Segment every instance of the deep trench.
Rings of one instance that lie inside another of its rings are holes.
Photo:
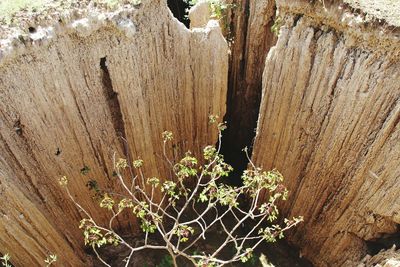
[[[228,123],[228,129],[224,134],[222,138],[222,152],[226,161],[234,167],[234,171],[225,182],[234,185],[241,185],[241,175],[250,162],[240,146],[248,146],[248,152],[251,157],[252,146],[255,135],[254,129],[257,125],[256,117],[252,115],[250,125],[255,126],[250,129],[244,129],[238,128],[239,124],[235,123],[235,117],[238,113],[235,109],[235,105],[238,101],[234,98],[240,97],[235,90],[233,81],[228,81],[227,106],[227,112],[224,118]],[[299,257],[299,250],[291,246],[285,241],[279,241],[278,243],[272,244],[265,244],[256,250],[260,253],[265,253],[268,259],[277,267],[284,267],[288,266],[295,267],[309,267],[313,266],[307,259]],[[107,58],[103,57],[100,61],[100,67],[102,71],[102,80],[111,113],[113,118],[114,128],[118,135],[125,138],[125,131],[122,117],[122,113],[119,109],[118,94],[113,90],[109,72],[107,65]],[[366,241],[368,255],[377,255],[380,251],[389,249],[394,245],[400,248],[400,226],[399,230],[396,234],[386,235],[380,238]],[[167,0],[168,6],[175,18],[176,18],[188,28],[190,27],[190,21],[187,15],[190,5],[188,0]],[[260,107],[261,97],[258,98],[245,108],[251,110],[244,114],[258,113]],[[235,133],[238,131],[245,131],[244,138],[237,140]],[[254,88],[254,90],[259,90],[258,95],[261,96],[261,88]],[[229,73],[233,67],[230,62]],[[249,12],[245,12],[247,21]],[[249,9],[248,4],[245,9]],[[228,36],[229,40],[233,36]],[[236,25],[230,25],[231,28]],[[126,153],[128,149],[124,149]],[[232,30],[229,32],[236,32]]]
[[[235,97],[241,97],[234,94],[230,81],[229,83],[227,109],[227,115],[224,119],[228,121],[228,133],[222,137],[222,153],[225,157],[226,161],[232,165],[235,171],[227,182],[236,185],[240,185],[241,181],[240,176],[243,171],[247,166],[249,162],[244,153],[237,149],[237,140],[225,136],[240,131],[245,131],[249,132],[245,140],[239,140],[239,143],[248,144],[251,153],[251,147],[255,134],[254,128],[247,129],[236,128],[234,124],[229,123],[236,119],[228,114],[229,110],[235,109],[234,105],[235,101],[231,99]],[[107,57],[102,57],[99,62],[102,78],[104,93],[107,99],[112,118],[114,128],[118,136],[125,138],[125,130],[118,98],[118,93],[114,91],[111,80],[109,70],[107,66]],[[306,259],[297,259],[299,253],[293,248],[287,249],[288,245],[281,241],[277,246],[273,244],[264,246],[262,248],[271,260],[276,263],[276,266],[312,266]],[[400,226],[399,231],[395,234],[385,236],[377,239],[366,241],[369,255],[374,255],[378,253],[383,249],[389,249],[394,245],[400,248]],[[190,6],[187,1],[181,0],[168,0],[168,5],[174,16],[189,29],[190,22],[187,16],[187,10]],[[246,108],[258,113],[260,101],[256,101]],[[19,136],[23,133],[19,120],[14,126]],[[28,32],[32,33],[36,32],[36,28],[30,27]],[[57,147],[56,155],[60,154],[61,150]],[[255,127],[258,121],[252,120],[254,127]]]
[[[245,107],[250,110],[240,115],[246,116],[250,113],[250,129],[242,129],[238,127],[241,124],[235,123],[235,117],[242,112],[235,111],[235,104],[241,96],[237,94],[234,82],[228,81],[227,103],[227,109],[223,120],[228,123],[228,128],[223,133],[221,141],[221,153],[224,157],[226,162],[233,166],[234,170],[227,179],[222,182],[237,186],[242,185],[242,181],[241,176],[243,172],[249,165],[249,160],[242,148],[248,147],[248,156],[251,157],[253,142],[256,134],[255,129],[257,125],[257,119],[261,102],[261,87],[253,88],[259,91],[257,100],[250,101],[251,105]],[[304,258],[299,257],[299,249],[289,244],[285,240],[281,240],[276,243],[266,243],[258,248],[255,253],[262,253],[266,255],[268,260],[277,267],[312,267],[311,262]],[[189,29],[191,23],[186,15],[190,7],[185,0],[168,0],[168,6],[175,17]],[[244,131],[243,137],[238,140],[237,131]],[[248,20],[249,8],[248,1],[245,8],[247,9],[245,20]],[[229,61],[229,78],[232,70],[231,58]],[[232,36],[228,36],[227,39],[231,40]],[[247,119],[242,116],[241,120]],[[232,29],[229,33],[235,32]],[[230,25],[231,28],[236,25]]]
[[[255,137],[255,132],[254,130],[257,124],[257,116],[251,116],[251,125],[250,129],[240,129],[234,118],[239,113],[234,111],[235,109],[234,104],[238,102],[235,98],[236,96],[233,82],[228,82],[227,105],[227,110],[223,120],[227,122],[227,129],[223,132],[221,146],[221,154],[223,155],[226,162],[233,166],[233,171],[230,175],[224,182],[228,184],[239,186],[242,185],[241,175],[248,165],[249,161],[243,150],[246,146],[248,149],[248,154],[251,155],[253,141]],[[190,8],[189,0],[167,0],[168,6],[174,16],[189,29],[190,25],[190,21],[188,18],[187,13]],[[254,101],[251,101],[251,105],[247,107],[249,111],[243,114],[258,114],[261,98],[261,88],[254,88],[259,91],[259,98]],[[237,132],[245,133],[243,138],[238,138]],[[249,10],[249,4],[247,1],[245,9]],[[232,63],[229,67],[229,72],[232,72]],[[246,16],[245,20],[248,20],[248,12],[245,12]],[[231,35],[226,38],[231,40]],[[243,117],[239,119],[243,122]],[[234,25],[230,25],[230,27],[234,27]],[[234,32],[233,30],[228,33]]]

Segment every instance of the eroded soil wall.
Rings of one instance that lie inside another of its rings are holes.
[[[354,266],[366,253],[366,241],[398,231],[400,202],[398,197],[400,193],[400,64],[399,57],[400,53],[399,30],[378,21],[364,22],[363,15],[336,1],[325,1],[325,8],[320,2],[299,1],[277,1],[282,23],[276,46],[270,50],[265,63],[262,98],[253,158],[256,164],[268,169],[276,168],[284,174],[290,193],[289,200],[281,205],[286,216],[303,215],[305,222],[289,234],[289,240],[301,248],[302,254],[318,266]]]
[[[205,29],[188,30],[171,15],[165,1],[142,1],[142,5],[127,7],[110,12],[72,8],[69,13],[53,16],[46,25],[34,25],[34,29],[23,29],[11,43],[2,42],[0,65],[0,195],[0,248],[13,256],[13,263],[19,266],[40,266],[49,253],[57,254],[62,266],[81,266],[88,263],[83,251],[82,235],[77,227],[82,216],[58,185],[57,179],[63,175],[69,176],[71,192],[78,202],[103,223],[108,217],[105,212],[101,212],[85,186],[88,180],[96,179],[100,187],[118,190],[118,183],[113,175],[113,156],[144,159],[144,171],[148,177],[157,176],[162,179],[169,178],[168,168],[163,158],[161,133],[167,129],[174,133],[174,148],[168,152],[171,157],[180,156],[189,149],[196,154],[204,145],[216,143],[217,130],[208,124],[208,114],[224,115],[227,84],[228,60],[227,45],[216,22]],[[85,172],[90,167],[88,174],[83,175],[81,169]],[[126,223],[123,217],[120,221],[126,227]]]

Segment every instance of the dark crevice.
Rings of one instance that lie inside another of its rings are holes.
[[[117,136],[122,137],[126,140],[126,135],[123,118],[117,92],[114,91],[109,71],[107,65],[107,59],[108,58],[104,57],[100,59],[100,67],[102,71],[102,80],[104,92],[111,115],[114,129],[117,134]]]
[[[398,225],[397,228],[397,232],[393,234],[386,234],[382,237],[366,241],[368,255],[374,255],[378,254],[381,250],[387,250],[393,247],[394,244],[398,249],[400,246],[400,225]]]
[[[34,27],[29,27],[28,29],[29,33],[35,33],[36,32],[36,28]]]
[[[114,129],[119,139],[122,151],[129,161],[131,160],[129,149],[126,139],[126,134],[122,112],[118,97],[118,93],[114,90],[112,82],[107,64],[107,57],[102,57],[100,60],[101,75],[103,87],[103,90],[110,113]],[[105,159],[103,153],[100,151],[98,156],[102,163],[105,173],[111,175],[110,171],[107,167],[105,163]]]
[[[245,84],[239,84],[239,80],[234,77],[240,77],[240,80],[245,80],[245,57],[237,63],[234,57],[241,56],[236,54],[235,47],[232,47],[232,54],[229,60],[228,80],[227,101],[227,109],[224,119],[227,123],[227,129],[223,132],[222,141],[221,152],[224,156],[226,162],[233,166],[234,170],[226,182],[235,185],[241,185],[241,176],[243,172],[247,167],[248,161],[246,155],[242,150],[245,146],[249,146],[249,154],[251,154],[251,141],[248,137],[244,143],[242,138],[237,138],[238,136],[237,131],[249,131],[249,129],[240,129],[240,123],[241,119],[236,116],[238,114],[236,110],[241,108],[240,99],[245,97],[243,94],[243,88],[239,88]],[[246,44],[249,14],[249,1],[246,0],[241,3],[241,8],[236,10],[238,12],[242,12],[243,18],[242,25],[238,25],[236,16],[241,16],[237,13],[232,11],[231,19],[232,23],[230,24],[232,36],[236,43],[236,44],[240,44],[240,33],[237,28],[241,29],[246,32],[242,33],[244,39],[242,43],[242,47],[239,47],[241,54],[245,55]]]
[[[188,28],[189,28],[190,24],[190,21],[187,15],[187,11],[190,7],[189,1],[181,0],[168,0],[167,3],[169,8],[174,16]]]
[[[276,36],[270,31],[271,27],[274,23],[275,16],[271,17],[269,22],[263,26],[264,40],[256,45],[248,42],[257,36],[258,33],[249,33],[250,7],[252,1],[247,0],[241,2],[240,7],[233,9],[230,18],[231,20],[229,32],[233,34],[232,53],[229,62],[227,102],[227,110],[224,119],[227,123],[228,127],[223,136],[222,141],[222,152],[227,162],[234,167],[234,171],[229,180],[234,185],[240,185],[242,181],[240,177],[249,164],[249,160],[243,150],[246,146],[248,149],[248,154],[251,156],[255,137],[261,101],[262,83],[262,73],[264,69],[264,61],[270,47],[274,45],[276,41]],[[257,60],[254,56],[255,51],[260,56],[261,60]],[[252,66],[257,66],[257,69],[249,68],[249,64]],[[245,73],[250,70],[256,73]],[[273,11],[276,12],[275,6]]]

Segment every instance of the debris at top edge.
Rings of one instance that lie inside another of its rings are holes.
[[[13,35],[24,33],[34,33],[39,28],[53,25],[56,23],[67,24],[74,20],[81,18],[92,13],[108,12],[112,12],[122,8],[139,8],[144,1],[152,1],[150,0],[127,0],[123,1],[117,0],[58,0],[54,1],[44,1],[40,7],[35,6],[34,8],[28,7],[21,8],[17,11],[10,14],[0,14],[0,40],[5,39]]]
[[[353,8],[358,9],[367,14],[368,14],[371,20],[376,19],[385,21],[389,25],[397,27],[400,27],[400,0],[342,0]]]

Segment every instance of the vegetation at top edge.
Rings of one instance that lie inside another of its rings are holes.
[[[15,13],[22,9],[34,10],[40,7],[49,2],[49,0],[4,0],[0,2],[0,17],[3,17],[8,19]]]
[[[78,0],[2,0],[0,3],[0,20],[4,20],[5,22],[9,23],[13,15],[22,10],[28,13],[33,12],[39,12],[47,6],[54,7],[63,7],[68,8],[74,3],[80,3],[85,2]],[[110,7],[115,7],[119,3],[130,3],[136,5],[141,3],[141,0],[92,0],[86,2],[92,2],[106,5]]]
[[[234,5],[232,4],[227,4],[220,0],[205,0],[210,6],[211,12],[213,17],[219,19],[223,18],[225,10],[229,7]],[[182,0],[187,3],[191,6],[193,6],[199,2],[199,0]]]

